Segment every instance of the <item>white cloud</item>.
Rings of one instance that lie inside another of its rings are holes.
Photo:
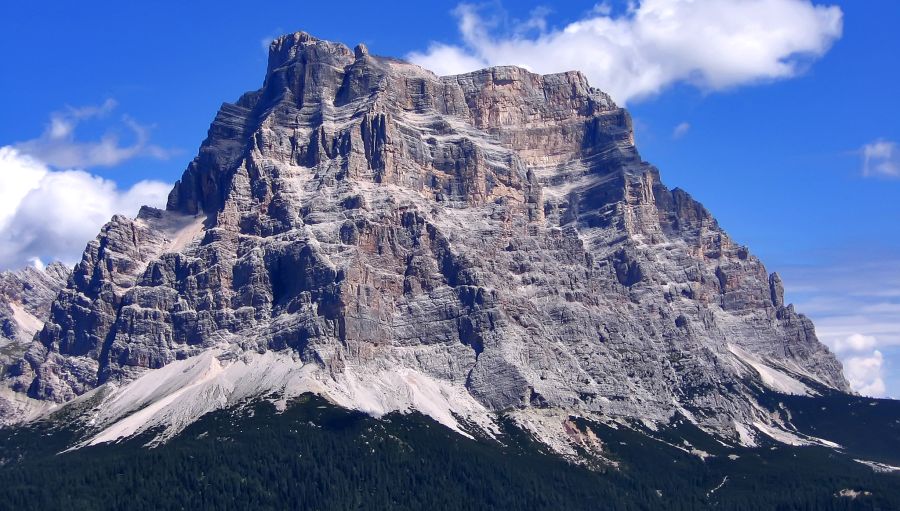
[[[126,115],[122,116],[121,123],[131,134],[134,140],[129,144],[122,144],[118,135],[113,132],[108,132],[98,141],[80,141],[75,139],[75,131],[79,123],[89,119],[107,116],[116,108],[117,104],[112,98],[100,105],[75,108],[70,107],[63,111],[52,113],[49,123],[40,137],[15,144],[19,152],[30,155],[51,166],[58,168],[113,166],[132,158],[143,156],[166,159],[172,152],[149,142],[149,129]]]
[[[833,341],[833,348],[842,358],[844,373],[853,390],[861,394],[874,397],[886,397],[886,392],[883,370],[884,364],[884,357],[881,351],[874,349],[879,345],[875,336],[854,333],[844,338]]]
[[[672,136],[673,139],[679,139],[686,135],[690,131],[691,125],[686,122],[682,122],[673,129]]]
[[[18,268],[26,264],[41,264],[40,260],[61,260],[68,263],[77,261],[87,242],[95,236],[102,225],[117,213],[135,215],[142,205],[162,206],[171,185],[156,181],[142,181],[126,190],[120,190],[114,182],[81,170],[54,171],[37,159],[23,154],[15,147],[0,147],[0,269]]]
[[[793,77],[801,71],[804,63],[824,55],[842,34],[842,10],[835,6],[814,5],[810,0],[645,0],[631,3],[625,13],[614,15],[608,4],[600,4],[583,18],[560,29],[549,29],[538,11],[524,24],[505,34],[491,33],[497,24],[483,18],[476,6],[460,4],[454,12],[458,19],[463,45],[452,45],[435,42],[425,51],[409,53],[410,60],[440,74],[456,74],[494,65],[519,65],[541,73],[582,70],[594,85],[604,90],[621,103],[658,93],[667,86],[677,82],[687,82],[706,90],[719,90],[754,82]]]
[[[900,257],[894,253],[879,253],[877,249],[869,248],[819,264],[779,269],[785,281],[787,295],[796,302],[796,310],[810,315],[815,324],[818,338],[833,349],[844,365],[844,372],[853,389],[863,394],[881,397],[888,395],[899,396],[900,392],[897,381],[886,369],[900,363],[896,347],[900,345],[900,273]]]
[[[838,339],[834,344],[834,349],[839,352],[845,352],[849,351],[854,352],[858,352],[870,350],[876,346],[877,342],[875,337],[856,333],[854,333],[844,339]]]
[[[874,397],[884,397],[886,392],[886,388],[882,374],[884,359],[880,351],[876,350],[869,355],[863,356],[856,356],[848,358],[843,361],[845,375],[855,391],[861,394]]]
[[[849,347],[859,344],[861,340],[852,336],[861,335],[875,340],[875,347],[900,346],[900,254],[877,254],[876,249],[860,250],[850,259],[841,258],[818,265],[786,267],[779,269],[784,279],[787,293],[796,303],[797,310],[810,315],[814,320],[819,338],[837,351],[847,351]]]
[[[863,158],[863,176],[868,177],[877,177],[900,178],[900,149],[896,142],[880,139],[871,143],[864,145],[860,151]]]

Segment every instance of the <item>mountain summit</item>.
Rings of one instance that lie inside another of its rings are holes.
[[[784,303],[781,279],[723,231],[707,210],[684,191],[663,186],[657,169],[639,158],[628,113],[576,72],[539,75],[517,67],[497,67],[455,76],[438,76],[419,66],[294,32],[273,41],[263,87],[221,107],[200,150],[170,194],[166,210],[143,207],[135,220],[117,215],[89,245],[24,358],[7,371],[6,384],[33,404],[73,402],[91,416],[90,443],[102,443],[153,429],[165,439],[207,412],[256,398],[271,399],[286,407],[290,398],[310,391],[336,404],[378,416],[394,411],[418,411],[465,435],[492,434],[503,416],[563,454],[591,438],[569,419],[573,415],[604,421],[639,421],[650,426],[683,419],[726,441],[752,446],[765,436],[793,443],[826,443],[793,430],[786,418],[759,404],[766,391],[809,396],[849,389],[838,361],[816,338],[812,322]]]

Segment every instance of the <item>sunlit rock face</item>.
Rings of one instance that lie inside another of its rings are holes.
[[[440,388],[463,389],[466,411],[509,412],[525,421],[557,412],[666,421],[678,413],[719,434],[737,436],[742,424],[772,421],[754,402],[754,387],[810,393],[816,385],[848,390],[839,362],[816,338],[811,322],[783,302],[782,284],[747,249],[731,240],[706,209],[681,190],[664,187],[656,168],[641,160],[635,147],[630,116],[577,72],[540,75],[515,67],[499,67],[443,78],[412,64],[297,33],[273,41],[264,86],[221,108],[197,154],[173,189],[165,211],[145,207],[134,220],[117,215],[89,246],[17,371],[14,389],[38,400],[64,402],[107,382],[123,384],[146,372],[214,349],[234,354],[278,352],[314,372],[322,393],[351,396],[340,403],[354,407],[349,385],[395,385],[386,373],[418,375]],[[416,392],[407,380],[395,382],[398,392]]]
[[[44,266],[39,265],[28,267],[18,271],[8,271],[0,272],[0,379],[7,382],[0,381],[0,426],[24,416],[28,407],[8,388],[19,375],[17,369],[22,363],[22,357],[30,345],[35,334],[42,329],[52,303],[60,291],[64,288],[71,273],[71,268],[57,262]]]
[[[0,272],[0,360],[5,364],[16,359],[17,350],[25,350],[37,331],[42,328],[52,303],[61,289],[65,287],[72,270],[61,263],[55,262],[45,266],[30,266],[21,270]],[[23,353],[19,352],[18,357]]]

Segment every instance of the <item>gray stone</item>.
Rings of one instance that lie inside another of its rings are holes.
[[[42,329],[51,307],[60,290],[64,288],[71,273],[71,269],[61,263],[55,262],[43,268],[28,267],[18,271],[5,271],[0,274],[0,379],[5,380],[0,383],[10,387],[19,387],[30,382],[32,376],[29,365],[23,361],[23,357],[36,333]],[[26,410],[15,397],[0,387],[0,425],[13,421]]]

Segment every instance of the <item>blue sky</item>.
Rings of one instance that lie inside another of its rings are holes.
[[[0,266],[13,266],[30,257],[70,257],[110,214],[162,195],[193,157],[219,105],[260,86],[265,68],[264,40],[296,29],[351,45],[364,41],[374,54],[434,58],[436,48],[450,48],[460,60],[553,67],[540,53],[567,51],[563,28],[598,17],[626,35],[652,64],[684,63],[707,50],[678,40],[662,49],[638,38],[634,13],[629,14],[625,2],[547,1],[488,2],[463,12],[455,2],[276,2],[261,0],[251,4],[222,2],[18,2],[5,5],[0,30],[4,69],[0,86],[0,176],[32,176],[0,191],[0,226],[15,248],[0,253]],[[749,0],[774,14],[787,13],[778,26],[792,33],[811,32],[794,43],[809,46],[788,72],[763,65],[731,71],[725,64],[746,58],[715,47],[705,57],[726,59],[697,67],[672,68],[646,90],[632,86],[642,74],[590,72],[591,84],[624,97],[633,116],[642,157],[658,166],[667,185],[682,187],[704,203],[731,234],[784,276],[790,300],[815,320],[821,337],[839,353],[858,387],[872,394],[900,396],[900,169],[900,97],[897,93],[900,3],[894,0],[841,1]],[[839,32],[792,14],[813,11],[839,7]],[[729,0],[709,23],[753,22],[753,14],[727,11]],[[7,194],[17,186],[35,196],[10,210]],[[65,214],[55,227],[46,218],[86,203],[95,205],[82,216]],[[592,67],[590,39],[585,48],[573,48],[573,59]],[[682,0],[645,0],[634,9],[667,4],[677,9]],[[467,36],[460,22],[475,19],[476,32]],[[39,188],[50,176],[58,182],[56,191]],[[767,25],[759,38],[778,37]],[[75,198],[58,190],[83,190]],[[689,19],[703,23],[698,13]]]

